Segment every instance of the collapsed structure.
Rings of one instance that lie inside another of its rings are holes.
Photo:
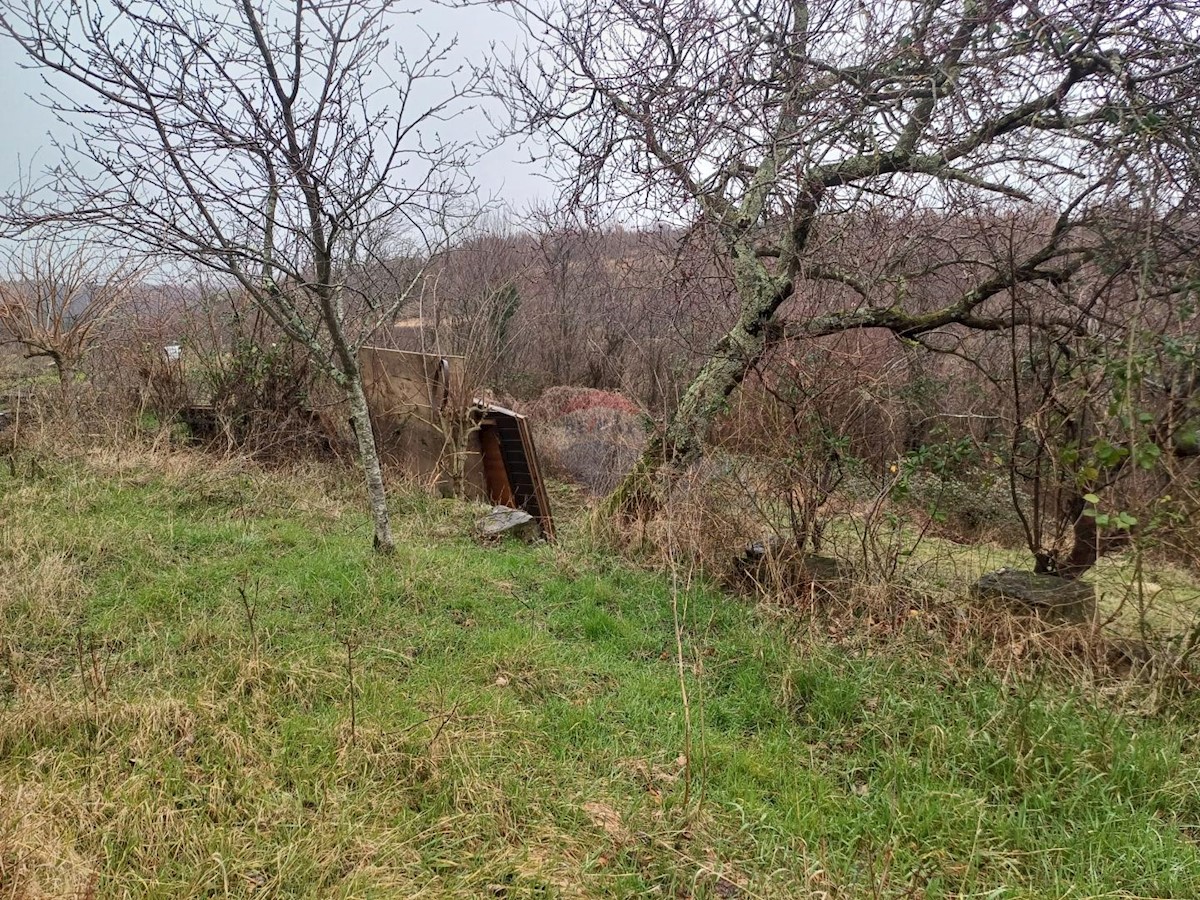
[[[457,357],[364,346],[358,355],[380,459],[388,470],[403,472],[422,482],[464,492],[467,496],[526,512],[533,517],[546,540],[554,539],[554,526],[532,436],[525,416],[502,406],[465,395],[463,358]]]

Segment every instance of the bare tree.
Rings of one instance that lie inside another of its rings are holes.
[[[345,394],[366,482],[378,550],[393,547],[382,475],[363,389],[357,353],[366,339],[404,303],[428,261],[447,240],[466,181],[467,145],[447,142],[439,132],[472,89],[472,81],[448,64],[452,43],[410,28],[402,46],[392,42],[389,29],[404,12],[394,0],[13,0],[0,15],[0,32],[15,40],[47,80],[44,101],[75,131],[46,189],[9,200],[7,216],[16,225],[61,219],[106,230],[111,240],[213,270],[243,291],[312,357]]]
[[[53,363],[64,397],[68,399],[85,358],[103,341],[109,321],[130,298],[142,275],[129,259],[114,259],[99,246],[78,235],[71,236],[40,230],[7,247],[4,278],[0,283],[0,343],[7,341],[19,344],[27,358],[45,358]]]
[[[1127,195],[1124,186],[1150,172],[1142,161],[1186,143],[1197,78],[1197,15],[1174,0],[1050,0],[1025,4],[1006,0],[925,1],[865,6],[855,0],[772,0],[751,4],[718,0],[561,0],[545,4],[498,2],[526,27],[527,37],[498,86],[513,107],[517,126],[543,135],[551,146],[550,158],[568,161],[561,171],[569,199],[578,204],[613,205],[708,230],[724,257],[739,307],[656,440],[613,498],[615,511],[644,514],[657,507],[671,478],[699,456],[706,438],[736,387],[773,342],[875,327],[911,340],[955,324],[995,331],[1031,320],[1006,301],[1015,285],[1062,282],[1086,262],[1091,249],[1080,229],[1100,204]],[[1035,210],[1052,224],[1014,258],[963,259],[964,284],[955,297],[936,303],[912,293],[903,267],[884,272],[852,252],[832,254],[866,212],[896,203],[959,213],[997,208]],[[820,284],[840,285],[836,304],[785,320],[785,310]],[[1034,310],[1034,321],[1055,317],[1054,310]],[[1078,318],[1068,307],[1061,319],[1068,326]]]
[[[503,215],[497,214],[482,217],[439,262],[425,282],[426,288],[419,306],[423,327],[419,349],[462,356],[471,370],[467,380],[478,390],[498,376],[518,337],[514,319],[522,303],[520,286],[529,264],[528,237],[519,233]]]

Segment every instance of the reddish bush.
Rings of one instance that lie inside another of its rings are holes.
[[[641,411],[633,401],[619,393],[595,389],[570,386],[548,388],[537,401],[527,405],[526,411],[528,416],[536,422],[548,423],[554,420],[573,413],[587,411],[610,410],[635,416],[641,416]]]

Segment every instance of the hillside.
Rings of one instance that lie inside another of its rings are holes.
[[[1200,897],[1198,710],[1192,702],[1158,718],[1139,717],[1102,691],[1079,693],[1054,677],[1020,678],[986,665],[986,648],[936,639],[912,609],[883,645],[855,635],[833,636],[710,589],[637,569],[590,547],[567,516],[561,546],[481,546],[465,537],[473,509],[408,493],[393,497],[401,547],[391,560],[372,556],[355,483],[327,471],[269,472],[189,454],[130,451],[61,462],[18,455],[0,474],[0,897],[946,897]]]

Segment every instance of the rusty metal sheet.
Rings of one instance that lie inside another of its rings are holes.
[[[445,485],[450,479],[443,462],[450,445],[445,433],[446,415],[455,403],[462,403],[463,361],[461,357],[442,356],[364,346],[359,355],[368,405],[376,435],[377,448],[385,467],[405,474],[427,484]],[[477,434],[468,440],[465,477],[468,489],[478,497],[487,495]]]
[[[477,407],[480,418],[479,432],[484,456],[484,470],[488,477],[489,498],[495,503],[512,506],[526,511],[536,519],[546,540],[554,540],[554,526],[548,498],[537,457],[536,450],[525,416],[495,404],[481,403]]]

